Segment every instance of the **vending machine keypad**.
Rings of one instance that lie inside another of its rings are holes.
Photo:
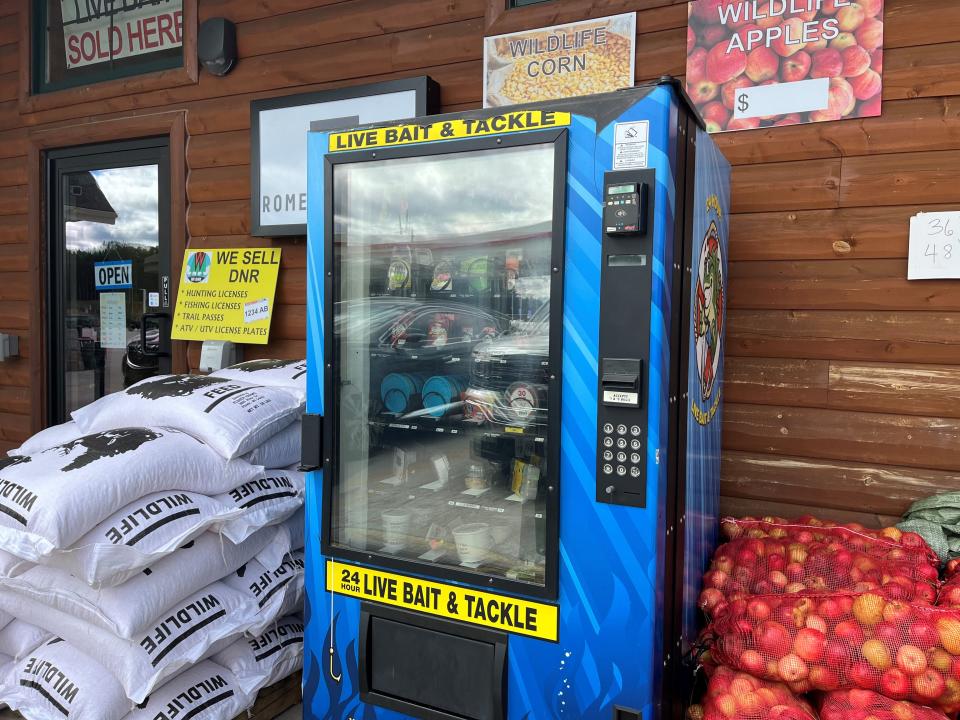
[[[646,426],[650,320],[649,315],[652,280],[652,233],[648,231],[652,214],[655,173],[651,170],[606,172],[602,220],[602,251],[598,397],[598,442],[596,498],[600,502],[641,507],[646,506]]]

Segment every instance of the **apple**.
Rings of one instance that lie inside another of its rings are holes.
[[[760,124],[760,118],[742,118],[731,120],[726,129],[732,131],[737,130],[746,130],[759,128]]]
[[[817,614],[829,621],[836,621],[843,615],[842,610],[839,602],[835,598],[829,597],[820,602],[817,608]]]
[[[839,676],[834,670],[823,666],[818,665],[810,668],[809,679],[811,684],[815,689],[823,691],[833,691],[839,689],[841,682]]]
[[[856,39],[859,45],[868,51],[872,51],[883,46],[884,24],[882,21],[871,18],[867,18],[857,30],[855,34]]]
[[[892,662],[890,652],[884,643],[876,639],[872,639],[865,642],[861,648],[861,653],[865,660],[872,666],[878,670],[886,670],[892,667]]]
[[[688,56],[687,67],[686,82],[689,88],[695,85],[706,78],[706,63],[708,52],[705,48],[698,47]]]
[[[906,603],[898,601],[891,601],[886,604],[882,612],[882,616],[884,620],[890,623],[897,623],[906,624],[913,618],[913,611],[910,605]]]
[[[709,122],[713,121],[722,129],[730,119],[730,113],[720,101],[714,100],[703,107],[701,113],[705,121]],[[756,619],[762,620],[769,616],[770,610],[769,605],[761,600],[752,601],[748,606],[748,610],[755,605],[761,609],[765,609],[767,615],[760,617],[752,614],[750,615]]]
[[[756,690],[756,694],[760,699],[763,706],[772,707],[779,702],[777,695],[770,687],[761,687]]]
[[[912,677],[917,676],[924,672],[928,668],[927,658],[924,652],[918,647],[911,645],[902,645],[897,653],[896,662],[898,667],[908,675]]]
[[[767,555],[766,560],[767,567],[771,570],[776,570],[783,571],[787,564],[786,560],[783,554],[777,553]],[[768,78],[760,82],[761,85],[774,84],[776,81],[771,78]],[[778,58],[776,62],[780,62]]]
[[[721,21],[720,8],[730,4],[731,0],[699,0],[691,4],[692,17],[704,23],[715,24]]]
[[[750,51],[747,58],[745,72],[748,77],[755,82],[760,82],[777,77],[779,71],[780,57],[772,50],[764,46],[760,46]]]
[[[858,42],[855,36],[851,33],[841,33],[830,42],[830,47],[840,50],[850,46],[857,45]]]
[[[724,84],[721,89],[721,98],[725,107],[732,111],[734,108],[736,90],[747,87],[753,87],[754,83],[746,76],[741,76],[734,80]]]
[[[896,700],[900,700],[905,699],[909,695],[911,687],[910,681],[907,675],[897,668],[892,668],[885,671],[880,680],[880,690],[883,695]]]
[[[952,655],[956,656],[960,655],[960,619],[946,617],[942,617],[936,621],[936,627],[940,637],[940,643],[945,650]]]
[[[788,653],[793,645],[793,641],[790,634],[782,624],[769,620],[763,622],[757,630],[756,642],[761,651],[768,657],[780,658]]]
[[[747,53],[737,48],[732,49],[728,54],[725,42],[718,42],[708,53],[706,64],[707,78],[712,82],[719,84],[725,83],[738,77],[744,73],[747,63]],[[756,554],[754,554],[752,562],[747,554],[751,550],[743,550],[738,556],[738,563],[745,566],[756,563]]]
[[[713,614],[718,607],[725,602],[723,594],[718,590],[714,588],[706,588],[701,592],[698,604],[700,608],[709,614]]]
[[[788,548],[789,557],[791,562],[803,564],[809,556],[809,552],[807,546],[801,543],[791,543]]]
[[[705,79],[688,88],[691,98],[698,106],[711,101],[718,97],[720,87],[716,84]]]
[[[880,75],[871,69],[867,69],[863,74],[855,77],[849,78],[849,83],[857,100],[866,100],[880,93],[882,89],[882,79]]]
[[[812,59],[809,53],[805,51],[800,51],[789,57],[785,58],[781,72],[781,77],[784,82],[794,82],[805,79],[810,71],[812,63]]]
[[[805,680],[809,674],[809,669],[806,663],[798,656],[794,654],[788,654],[781,658],[777,665],[779,675],[782,680],[789,683],[799,682]]]
[[[945,673],[951,671],[953,665],[954,659],[950,654],[946,652],[941,648],[935,647],[927,651],[927,658],[929,666],[933,667],[938,670]]]
[[[829,102],[827,110],[831,113],[844,117],[851,114],[856,106],[856,96],[850,84],[845,80],[841,78],[832,78],[830,81],[829,96]],[[881,604],[885,601],[879,596],[868,593],[869,594],[860,597],[873,597],[879,599]]]
[[[886,602],[884,598],[878,595],[870,593],[859,595],[854,601],[852,610],[855,617],[860,624],[867,627],[873,626],[880,622],[883,618],[883,612],[886,606]]]
[[[868,18],[875,17],[883,11],[884,0],[858,0],[865,14]],[[888,527],[881,530],[881,535],[890,539],[896,542],[900,541],[901,531],[894,527]]]
[[[854,663],[850,668],[848,672],[849,678],[857,687],[865,689],[872,689],[878,686],[879,676],[878,671],[866,662],[860,661]]]
[[[821,617],[817,615],[811,615],[806,618],[806,627],[820,632],[826,636],[828,629],[826,621]]]
[[[730,693],[737,697],[755,690],[757,686],[757,681],[750,676],[742,673],[737,673],[734,678],[730,683],[729,687]]]
[[[921,649],[926,650],[934,647],[937,643],[939,639],[936,627],[927,620],[919,619],[915,619],[909,626],[907,632],[909,641]]]
[[[841,73],[844,77],[854,77],[862,74],[865,70],[869,69],[872,59],[869,52],[859,45],[854,45],[843,49],[840,53],[842,58]]]
[[[914,587],[914,597],[915,601],[931,604],[936,601],[936,590],[928,584],[923,582],[917,582]],[[879,91],[875,97],[868,100],[876,100],[876,115],[880,114],[881,95]]]
[[[765,661],[761,655],[756,650],[746,650],[740,655],[738,664],[740,668],[754,676],[759,676],[764,674],[765,666]]]
[[[864,638],[864,632],[862,627],[852,620],[843,620],[837,624],[834,630],[834,634],[838,640],[857,645],[861,644]]]
[[[934,669],[928,668],[913,678],[913,690],[918,697],[924,701],[934,701],[940,698],[944,693],[946,689],[946,684],[943,676]]]
[[[843,74],[844,62],[841,52],[835,48],[828,48],[814,53],[810,76],[813,78],[829,78],[838,77]]]
[[[826,638],[824,632],[808,627],[799,630],[795,638],[793,648],[795,654],[802,659],[811,663],[819,661],[824,653]]]
[[[747,610],[748,615],[753,619],[757,621],[767,620],[771,614],[771,609],[769,603],[760,598],[752,598],[748,601]],[[727,111],[720,103],[713,103],[720,106],[723,111]],[[730,117],[728,112],[727,117]]]
[[[732,694],[727,693],[719,696],[713,701],[718,710],[725,716],[729,718],[734,718],[738,712],[738,707],[736,699]]]
[[[812,42],[808,43],[805,48],[808,52],[813,53],[820,50],[827,48],[829,46],[829,42],[826,38],[821,35],[818,39]]]
[[[824,654],[824,664],[830,667],[845,669],[850,665],[852,658],[852,652],[848,645],[835,641],[831,640],[826,643]]]
[[[729,41],[728,30],[719,25],[705,27],[701,32],[700,39],[705,47],[712,47],[718,43]]]
[[[960,558],[953,558],[946,564],[945,569],[945,576],[949,578],[956,574],[960,569]]]
[[[909,703],[902,701],[897,701],[891,705],[890,710],[896,718],[896,720],[915,720],[914,716],[915,714],[914,707]]]
[[[899,626],[887,622],[883,622],[874,627],[874,633],[876,638],[883,642],[889,647],[895,647],[901,643],[902,632]]]
[[[866,18],[866,14],[863,8],[859,3],[856,2],[841,8],[837,13],[837,18],[840,30],[844,32],[852,32],[859,28]]]
[[[803,21],[797,17],[791,17],[784,21],[780,27],[782,33],[770,43],[773,50],[783,57],[789,57],[804,49],[806,44],[803,40]]]
[[[859,689],[851,689],[847,694],[847,700],[850,706],[857,709],[868,709],[882,702],[881,698],[878,694],[871,690]]]

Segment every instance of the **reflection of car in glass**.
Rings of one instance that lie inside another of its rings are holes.
[[[368,343],[372,349],[403,354],[415,350],[419,355],[467,352],[481,339],[498,337],[510,326],[508,321],[485,310],[451,302],[435,302],[406,298],[369,298],[339,304],[335,320],[336,332],[342,341]]]
[[[516,332],[478,345],[474,348],[470,384],[465,393],[465,414],[467,419],[476,422],[488,422],[521,427],[546,424],[549,365],[549,304],[545,304],[527,323]]]

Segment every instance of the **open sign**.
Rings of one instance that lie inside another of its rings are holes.
[[[103,291],[121,289],[129,289],[133,287],[132,276],[132,260],[117,260],[94,263],[94,270],[95,286],[97,291]]]

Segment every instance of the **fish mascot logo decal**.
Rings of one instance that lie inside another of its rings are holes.
[[[197,251],[189,254],[186,264],[187,265],[185,275],[186,280],[191,283],[207,283],[209,278],[212,261],[211,256],[205,252],[201,251]]]
[[[693,415],[701,425],[707,425],[714,417],[719,407],[721,390],[717,381],[721,358],[725,301],[725,286],[723,252],[718,221],[722,219],[722,211],[716,196],[711,196],[707,202],[709,223],[703,242],[698,263],[698,272],[695,290],[693,328],[696,361],[700,387],[699,398],[694,398],[692,404]]]

